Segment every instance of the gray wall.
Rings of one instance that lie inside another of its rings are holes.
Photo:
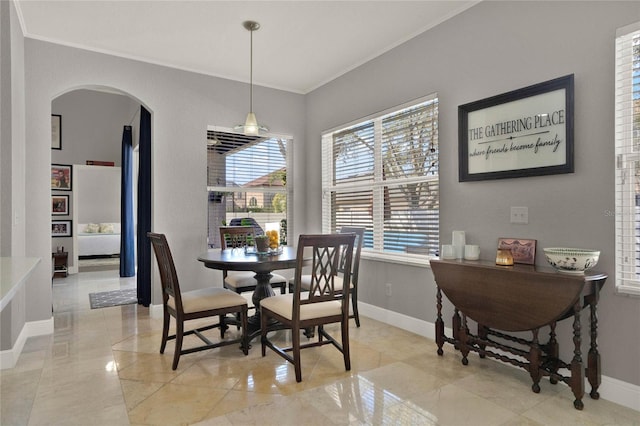
[[[0,142],[0,200],[11,199],[11,146],[9,142],[11,138],[11,98],[10,94],[11,86],[11,41],[10,2],[0,2]],[[0,256],[9,256],[11,252],[11,202],[1,202],[0,207]]]
[[[0,65],[0,144],[0,174],[1,184],[0,228],[2,235],[0,243],[0,255],[5,256],[25,256],[25,241],[23,237],[25,230],[25,140],[24,45],[21,29],[13,3],[4,2],[0,7],[1,60]]]
[[[0,215],[0,256],[5,257],[11,256],[24,257],[26,244],[24,236],[26,231],[25,216],[25,146],[24,41],[14,5],[8,2],[0,2]],[[1,334],[0,350],[5,350],[13,347],[27,320],[26,288],[22,286],[10,302],[0,314]]]
[[[467,240],[481,246],[483,259],[492,259],[498,237],[537,238],[539,247],[536,263],[545,264],[541,248],[553,246],[596,248],[602,251],[598,268],[610,275],[599,305],[599,345],[604,375],[640,385],[640,326],[640,299],[617,295],[614,290],[614,218],[605,212],[614,212],[614,42],[616,29],[640,19],[640,2],[482,2],[463,13],[307,95],[307,194],[309,231],[320,231],[321,216],[320,163],[313,160],[320,157],[320,135],[322,131],[437,91],[439,98],[441,221],[441,243],[450,243],[453,229],[467,230]],[[464,183],[458,182],[457,109],[459,105],[573,73],[575,77],[575,174]],[[435,286],[430,269],[363,260],[360,279],[362,286],[359,292],[362,301],[431,322],[435,321]],[[509,224],[509,206],[528,206],[529,225]],[[563,341],[570,342],[570,323],[560,326]],[[386,297],[383,285],[388,282],[394,283],[393,296]],[[570,354],[570,345],[564,345],[563,354]]]
[[[86,160],[113,161],[116,166],[120,166],[121,158],[121,146],[123,125],[131,125],[137,129],[139,122],[139,112],[140,104],[129,97],[118,94],[82,89],[63,94],[52,101],[52,113],[61,115],[62,150],[51,150],[52,163],[73,164],[86,164]],[[134,146],[138,144],[136,139]]]

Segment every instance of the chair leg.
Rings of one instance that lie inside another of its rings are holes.
[[[238,313],[235,314],[236,322],[236,329],[239,330],[240,330],[241,326],[240,325],[242,321],[241,319],[241,315]],[[236,288],[232,289],[230,289],[240,295],[243,294],[241,293],[243,292]]]
[[[345,371],[350,371],[351,367],[350,360],[349,337],[349,326],[348,317],[343,320],[341,324],[342,338],[342,349],[345,367]]]
[[[301,370],[301,362],[300,353],[301,349],[300,336],[300,329],[292,328],[292,355],[295,371],[296,379],[297,383],[302,381]]]
[[[160,349],[160,353],[163,354],[166,347],[167,339],[168,341],[168,336],[170,321],[170,316],[165,307],[163,318],[163,328],[161,345]]]
[[[354,287],[354,290],[352,291],[351,298],[353,311],[353,315],[357,327],[360,327],[360,322],[358,309],[357,300],[357,291]]]
[[[262,357],[266,357],[266,353],[267,331],[267,316],[264,310],[261,309],[261,313],[260,317],[261,323],[261,353]]]
[[[179,360],[182,347],[183,339],[183,329],[184,325],[182,321],[176,320],[176,339],[174,356],[172,368],[174,370],[176,370],[178,365]]]
[[[227,329],[228,328],[225,322],[225,315],[219,315],[220,333],[220,334],[221,339],[224,339],[224,336],[225,332]]]
[[[286,294],[286,284],[283,284],[280,288],[280,293],[282,294]]]
[[[242,350],[245,356],[248,355],[249,344],[248,335],[248,310],[247,306],[243,306],[243,307],[240,313],[242,326],[241,338],[242,340]]]

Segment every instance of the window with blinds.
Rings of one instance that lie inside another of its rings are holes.
[[[229,132],[209,130],[207,134],[207,171],[208,241],[209,247],[220,247],[219,230],[220,225],[230,225],[233,219],[251,218],[264,229],[266,223],[277,222],[281,224],[281,242],[285,243],[289,203],[292,193],[292,184],[287,182],[287,174],[291,139],[284,137],[268,137],[250,136]]]
[[[384,257],[415,257],[421,259],[428,255],[435,255],[438,250],[439,226],[438,143],[438,98],[433,95],[410,104],[401,106],[334,131],[325,132],[322,137],[323,201],[323,232],[337,232],[342,226],[357,226],[366,228],[363,248],[366,254]]]
[[[635,24],[618,30],[616,40],[615,106],[615,169],[615,187],[616,209],[615,213],[616,231],[616,289],[621,292],[640,295],[640,23]]]

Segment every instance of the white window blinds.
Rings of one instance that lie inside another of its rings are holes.
[[[616,228],[616,287],[618,291],[640,295],[640,23],[618,30],[616,40],[615,106],[615,187],[616,209],[615,214]]]
[[[281,236],[286,234],[286,228],[288,220],[288,205],[293,193],[292,182],[287,182],[292,139],[285,137],[259,137],[221,131],[207,130],[207,141],[208,243],[210,247],[219,247],[219,227],[224,224],[230,225],[233,219],[253,218],[263,229],[266,222],[281,222]]]
[[[363,120],[344,128],[323,133],[323,232],[335,232],[344,226],[365,226],[364,250],[370,254],[377,253],[381,255],[423,258],[438,251],[439,217],[438,156],[438,98],[434,95]]]

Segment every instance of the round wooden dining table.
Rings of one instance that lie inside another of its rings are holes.
[[[260,333],[260,301],[265,298],[276,295],[269,282],[274,270],[295,268],[297,261],[296,247],[283,246],[280,254],[260,255],[253,253],[245,253],[245,249],[211,249],[198,256],[198,261],[203,262],[205,267],[218,270],[237,271],[254,271],[257,284],[252,296],[252,302],[256,308],[255,313],[249,319],[249,334],[251,340]]]

